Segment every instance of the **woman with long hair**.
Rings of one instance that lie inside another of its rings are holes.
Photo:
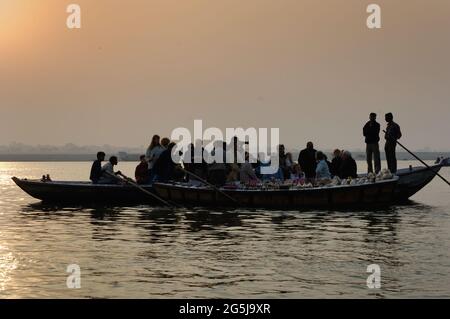
[[[160,136],[158,135],[154,135],[148,148],[147,147],[146,155],[146,159],[148,163],[149,174],[150,178],[149,182],[152,183],[155,178],[155,172],[153,171],[153,167],[161,154],[164,150],[160,143]]]

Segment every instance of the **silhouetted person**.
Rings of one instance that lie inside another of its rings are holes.
[[[183,155],[183,160],[185,169],[190,172],[193,173],[203,179],[207,179],[208,166],[204,158],[204,155],[206,152],[202,145],[202,141],[198,139],[195,143],[195,146],[192,142],[188,147],[187,151]],[[187,181],[196,180],[192,175],[186,175]]]
[[[393,117],[392,113],[386,113],[385,118],[387,125],[385,136],[385,151],[388,169],[394,174],[397,172],[397,165],[396,152],[397,140],[401,138],[402,136],[401,130],[399,125],[393,121]]]
[[[316,174],[316,179],[319,180],[331,179],[331,174],[329,170],[329,167],[326,161],[326,157],[323,152],[319,151],[316,154],[317,161]]]
[[[161,154],[165,149],[161,144],[160,141],[160,136],[158,135],[154,135],[148,148],[147,147],[146,155],[146,159],[148,163],[148,167],[150,176],[150,183],[154,181],[156,175],[155,174],[153,170],[153,167]]]
[[[340,172],[340,168],[342,164],[342,155],[340,150],[339,149],[335,149],[333,153],[333,158],[331,162],[330,171],[332,177],[337,176],[339,176]]]
[[[45,175],[43,175],[41,181],[42,182],[50,182],[52,181],[49,174]]]
[[[114,172],[114,166],[118,164],[118,158],[115,156],[111,156],[108,163],[107,163],[101,168],[102,172],[101,178],[99,179],[98,183],[101,184],[116,184],[118,183],[118,179],[111,175],[118,175],[122,173],[120,171],[116,172]]]
[[[312,142],[308,142],[307,145],[306,149],[302,150],[299,155],[298,160],[299,165],[300,164],[301,168],[305,174],[306,178],[310,179],[315,178],[316,170],[316,150],[315,150]]]
[[[90,175],[90,181],[91,179],[92,183],[97,184],[102,174],[102,168],[101,164],[103,160],[104,162],[105,157],[105,153],[103,152],[98,152],[97,155],[97,160],[94,161],[91,168]]]
[[[233,160],[231,162],[227,160],[227,164],[239,164],[239,165],[245,162],[245,154],[244,145],[249,143],[247,142],[243,142],[239,140],[237,136],[234,136],[226,147],[226,151],[230,154],[227,156],[232,156]]]
[[[149,182],[150,175],[149,172],[148,167],[148,163],[146,160],[146,156],[141,154],[140,158],[140,162],[138,166],[136,167],[135,172],[135,178],[137,183],[140,184],[145,184]]]
[[[170,142],[165,150],[161,154],[155,164],[154,168],[156,176],[156,180],[160,182],[166,182],[173,179],[176,163],[173,162],[172,157],[172,151],[176,144],[174,142]]]
[[[327,165],[330,172],[331,175],[331,168],[332,164],[331,163],[328,159],[327,155],[326,154],[322,152],[325,159],[325,161]],[[317,157],[317,152],[316,155]]]
[[[290,177],[290,173],[292,173],[293,169],[294,163],[292,155],[293,154],[289,152],[287,153],[286,154],[286,159],[285,161],[287,169],[288,169],[289,175]],[[290,178],[288,177],[284,179],[288,179]]]
[[[380,128],[380,124],[376,120],[376,113],[370,113],[369,120],[365,125],[363,129],[363,134],[365,138],[366,148],[366,157],[368,168],[368,173],[374,173],[373,168],[372,157],[374,163],[375,169],[375,173],[379,173],[381,169],[381,165],[379,145],[380,137],[379,138]]]
[[[250,162],[249,161],[249,153],[245,151],[245,163],[242,164],[240,170],[240,182],[244,184],[246,184],[252,181],[258,181],[258,179],[254,170]]]
[[[217,161],[214,160],[211,164],[208,165],[208,182],[216,186],[223,186],[226,182],[227,173],[226,156],[226,150],[227,146],[225,142],[215,141],[215,146],[211,154],[215,158],[220,152],[220,148],[222,151],[222,158]]]
[[[353,178],[357,178],[357,166],[356,162],[349,151],[344,151],[342,154],[342,163],[341,165],[339,177],[343,179],[346,179],[350,177]]]
[[[160,143],[161,145],[164,149],[164,150],[168,148],[168,146],[170,143],[170,139],[166,137],[165,137],[163,138],[162,138]]]
[[[290,168],[287,164],[287,155],[285,152],[285,146],[282,144],[280,144],[278,148],[279,154],[279,166],[283,175],[283,179],[289,179],[290,177]]]

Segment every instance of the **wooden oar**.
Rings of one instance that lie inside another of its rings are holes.
[[[170,207],[174,207],[175,206],[171,204],[155,194],[145,189],[136,183],[130,178],[121,173],[117,174],[123,177],[123,179],[120,178],[116,175],[105,171],[104,173],[105,173],[110,176],[125,182],[137,188],[148,195],[153,197],[153,198]]]
[[[183,168],[181,168],[186,174],[190,175],[201,182],[211,187],[217,192],[221,194],[226,197],[232,201],[237,204],[238,203],[236,199],[235,199],[229,195],[222,191],[214,185],[208,182],[197,175]]]
[[[450,186],[450,182],[437,172],[434,170],[427,164],[421,159],[407,148],[401,143],[397,141],[397,144],[405,150],[410,154],[424,165],[437,176],[439,177],[446,183]],[[385,132],[387,131],[383,130],[384,133],[387,133]]]

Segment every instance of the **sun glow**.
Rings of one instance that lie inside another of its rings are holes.
[[[13,253],[8,250],[7,247],[0,245],[0,292],[5,290],[12,279],[12,274],[17,267],[18,266],[18,262]]]
[[[0,49],[3,55],[7,51],[13,50],[13,49],[19,42],[18,36],[17,36],[20,31],[20,25],[24,22],[23,11],[20,10],[22,6],[21,2],[12,0],[0,0]]]
[[[14,26],[16,21],[20,20],[20,16],[23,15],[23,11],[20,9],[23,9],[23,2],[11,0],[0,0],[0,32],[12,31],[9,29]]]
[[[38,33],[42,32],[46,23],[44,19],[38,21],[37,17],[43,12],[37,1],[0,0],[0,56],[5,57],[25,52],[31,48],[32,44],[32,38]]]

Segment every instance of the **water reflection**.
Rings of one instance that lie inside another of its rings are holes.
[[[434,207],[413,203],[408,205],[375,210],[319,211],[242,210],[178,209],[155,208],[147,206],[127,207],[102,206],[80,207],[66,207],[37,204],[22,206],[22,224],[30,223],[40,229],[46,222],[47,237],[60,238],[66,236],[63,241],[77,239],[73,249],[83,258],[95,258],[95,262],[91,262],[92,275],[99,281],[107,280],[117,283],[118,279],[111,279],[109,272],[95,270],[103,265],[112,271],[127,274],[123,279],[134,285],[156,285],[163,296],[226,296],[217,293],[217,289],[250,296],[256,291],[265,291],[266,295],[256,296],[278,296],[283,293],[289,296],[307,296],[340,295],[339,289],[344,289],[346,295],[382,297],[401,291],[403,284],[398,270],[410,265],[410,260],[404,258],[406,241],[399,230],[431,226],[429,216]],[[381,264],[383,271],[383,291],[365,291],[366,266],[373,263]],[[114,286],[118,289],[127,285],[121,283]],[[331,295],[326,289],[334,291]]]
[[[428,212],[434,209],[430,206],[414,204],[406,206],[398,206],[387,209],[370,211],[309,211],[309,212],[266,210],[211,210],[202,208],[188,209],[173,209],[155,208],[146,206],[132,207],[102,206],[65,206],[36,203],[22,206],[20,216],[25,219],[82,218],[89,216],[89,223],[93,226],[111,226],[124,224],[145,230],[152,241],[159,238],[161,234],[182,231],[193,233],[208,233],[208,236],[217,235],[218,240],[233,237],[233,232],[238,229],[258,232],[259,228],[268,222],[272,225],[271,230],[289,238],[289,231],[297,231],[310,232],[315,230],[322,231],[332,230],[337,231],[345,230],[349,232],[355,229],[365,234],[365,242],[369,243],[382,241],[391,244],[395,244],[396,229],[401,220],[404,211],[411,211],[422,212],[409,215],[408,223],[419,226],[423,226],[422,220]],[[198,234],[201,239],[202,234]]]
[[[6,291],[6,288],[12,279],[11,274],[18,266],[19,263],[13,252],[6,246],[0,244],[0,292]]]
[[[137,210],[138,215],[137,220],[133,222],[133,226],[144,230],[141,237],[144,242],[151,243],[156,243],[160,241],[173,241],[177,233],[181,217],[180,213],[176,210],[168,209],[163,209],[141,208]]]
[[[337,211],[295,211],[251,209],[247,210],[193,209],[169,209],[144,206],[128,207],[47,205],[38,203],[16,187],[8,177],[1,185],[0,218],[0,295],[7,297],[126,297],[225,298],[236,297],[245,298],[264,297],[287,298],[321,297],[450,297],[449,279],[450,267],[450,209],[447,186],[435,180],[416,196],[416,202],[390,208]],[[14,164],[8,175],[40,177],[43,170],[62,179],[81,179],[86,177],[86,163],[37,163]],[[83,277],[81,290],[65,290],[66,266],[74,262],[81,266]],[[377,291],[367,289],[366,282],[367,277],[366,268],[370,263],[379,263],[382,269],[382,289]]]

